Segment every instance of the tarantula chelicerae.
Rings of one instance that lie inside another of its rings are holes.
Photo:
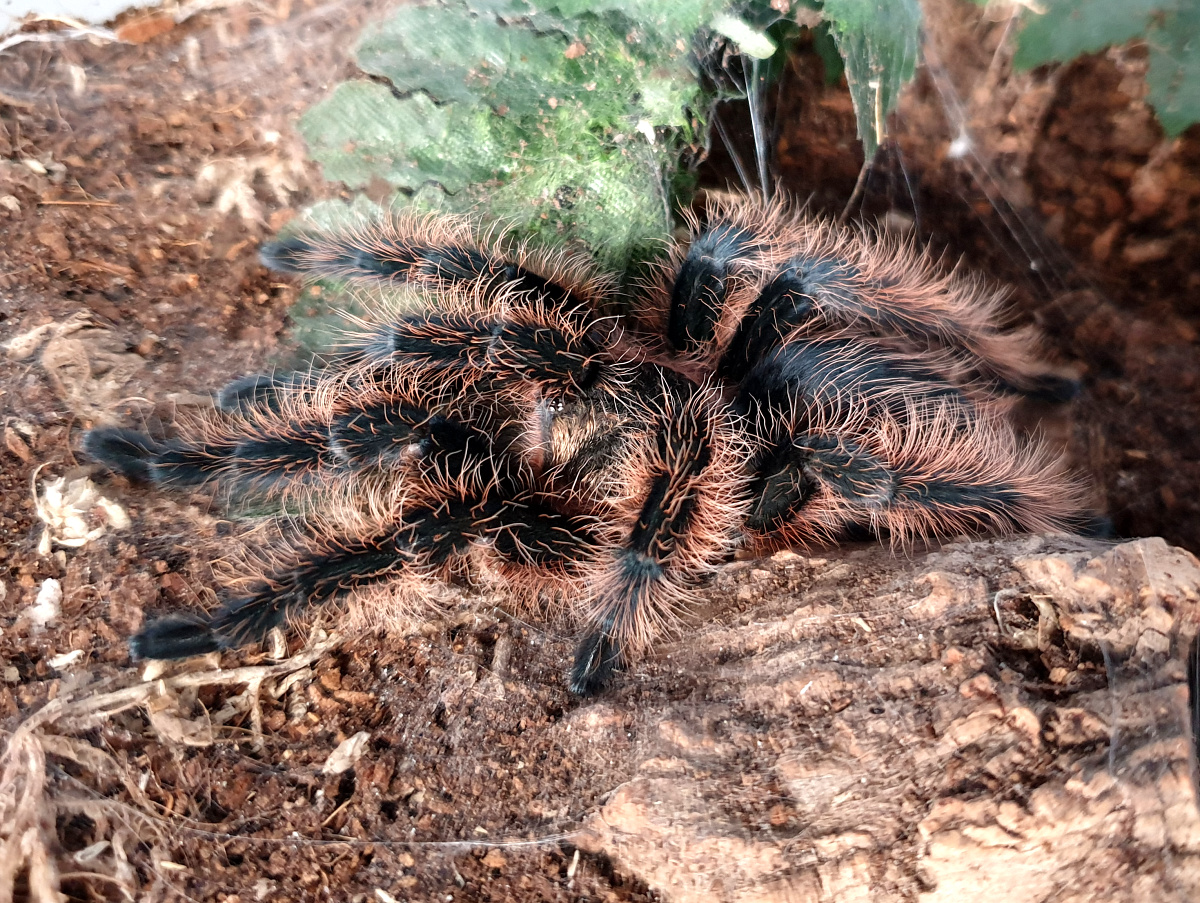
[[[529,599],[558,598],[584,626],[569,684],[575,693],[595,692],[617,667],[677,620],[701,578],[739,547],[811,546],[862,534],[905,540],[964,531],[1055,530],[1072,524],[1077,492],[1052,454],[1018,438],[1004,420],[1005,400],[1021,394],[1068,395],[1073,385],[1038,368],[1029,335],[999,327],[997,296],[959,273],[943,274],[928,258],[868,231],[842,229],[775,205],[718,197],[632,300],[628,318],[601,314],[616,308],[615,282],[584,259],[483,240],[466,220],[396,216],[327,234],[300,234],[266,247],[262,259],[278,271],[363,285],[379,300],[400,282],[415,287],[419,303],[366,319],[332,364],[315,371],[242,379],[221,391],[217,411],[172,440],[121,429],[95,429],[84,439],[87,454],[126,476],[166,487],[217,483],[287,498],[269,554],[209,617],[176,615],[151,623],[131,641],[136,657],[180,658],[256,640],[297,612],[332,600],[383,588],[389,606],[417,601],[437,578],[473,555]]]

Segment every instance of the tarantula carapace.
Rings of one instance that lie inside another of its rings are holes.
[[[262,259],[277,271],[359,285],[377,304],[339,354],[320,370],[241,379],[220,392],[216,411],[167,440],[124,429],[93,429],[83,441],[88,455],[130,478],[172,488],[208,482],[283,498],[269,550],[210,616],[171,616],[151,623],[131,641],[135,657],[178,658],[254,641],[302,610],[347,596],[390,611],[424,603],[438,579],[470,559],[504,578],[525,601],[557,599],[584,626],[569,684],[586,695],[679,618],[703,577],[740,547],[755,550],[834,543],[848,536],[875,535],[897,541],[963,532],[1062,529],[1077,515],[1077,491],[1053,454],[1017,437],[1005,420],[1006,400],[1021,394],[1068,395],[1073,385],[1037,366],[1030,335],[1000,327],[997,294],[888,238],[823,222],[781,206],[715,197],[649,278],[627,293],[589,261],[483,238],[467,220],[393,215],[331,233],[301,233],[265,248]]]

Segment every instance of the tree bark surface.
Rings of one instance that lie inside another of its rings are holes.
[[[696,677],[694,689],[676,702],[652,697],[634,713],[598,702],[568,716],[579,754],[600,764],[622,754],[636,757],[635,776],[615,789],[587,821],[579,846],[600,853],[674,903],[879,900],[963,901],[986,894],[989,901],[1200,900],[1200,832],[1187,663],[1200,619],[1200,562],[1157,538],[1112,545],[1057,536],[953,544],[906,560],[871,548],[816,559],[785,552],[765,561],[734,564],[717,578],[713,596],[729,595],[740,608],[665,650],[659,664]],[[634,750],[621,740],[630,735],[640,738]]]

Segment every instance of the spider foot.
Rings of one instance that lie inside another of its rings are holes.
[[[576,650],[569,687],[571,692],[580,696],[589,696],[594,695],[602,690],[614,672],[620,668],[622,663],[622,655],[619,643],[613,638],[602,631],[594,631],[585,635]]]
[[[97,428],[86,433],[83,440],[83,451],[89,458],[102,464],[113,472],[139,483],[150,484],[154,482],[152,465],[163,450],[162,444],[135,430],[118,428]]]
[[[135,660],[154,659],[180,659],[207,654],[223,648],[223,644],[208,620],[200,616],[180,614],[163,617],[151,622],[130,640],[130,653]]]

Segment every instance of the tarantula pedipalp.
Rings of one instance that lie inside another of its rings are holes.
[[[866,532],[896,541],[962,532],[1063,529],[1078,516],[1078,492],[1057,460],[1038,444],[1020,441],[1004,419],[1005,399],[1017,394],[1068,395],[1072,384],[1037,367],[1029,335],[1000,327],[997,296],[961,274],[941,272],[930,259],[871,233],[834,227],[780,206],[718,198],[635,296],[625,321],[600,313],[616,307],[615,283],[583,259],[548,255],[482,238],[467,220],[394,216],[328,234],[304,233],[265,248],[262,258],[273,268],[310,278],[337,277],[384,297],[399,282],[421,289],[421,306],[368,317],[335,362],[320,371],[243,379],[222,390],[216,411],[175,439],[157,440],[128,429],[93,429],[83,443],[89,456],[134,479],[169,487],[208,483],[289,498],[268,558],[209,616],[173,616],[151,623],[131,641],[135,656],[171,659],[249,642],[308,607],[385,588],[391,605],[419,604],[422,588],[470,555],[481,556],[528,599],[555,595],[584,626],[570,680],[573,692],[588,694],[678,619],[699,580],[738,547],[816,546]]]

